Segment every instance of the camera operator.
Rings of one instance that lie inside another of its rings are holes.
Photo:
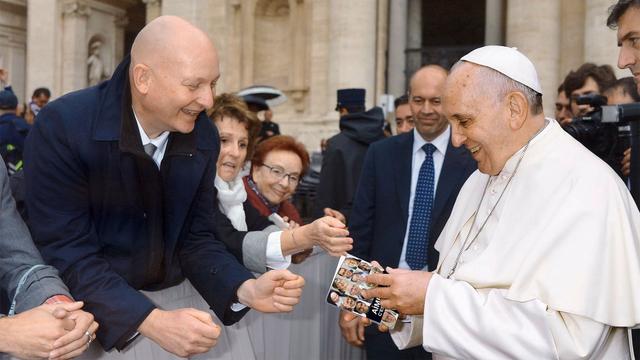
[[[585,63],[576,70],[569,73],[565,78],[563,84],[565,89],[565,93],[569,96],[572,114],[576,117],[580,117],[585,115],[594,109],[588,105],[581,105],[576,102],[577,98],[585,95],[602,94],[603,90],[611,86],[616,81],[616,77],[611,66],[607,65],[598,65],[591,63]]]
[[[617,80],[614,84],[602,93],[607,97],[607,105],[620,105],[640,102],[640,96],[633,77],[626,77]],[[631,149],[627,148],[624,152],[624,156],[621,162],[621,169],[623,177],[629,176],[631,162],[630,157]]]
[[[564,84],[561,84],[558,88],[558,93],[555,104],[555,119],[563,126],[571,122],[573,115],[571,111],[571,106],[569,98],[565,91]]]
[[[640,0],[619,0],[616,4],[611,7],[609,16],[607,19],[607,25],[613,29],[617,29],[617,39],[620,49],[618,61],[618,67],[622,69],[627,68],[631,71],[637,86],[640,86]],[[640,331],[635,329],[632,333],[632,338],[633,346],[636,358],[640,358]]]

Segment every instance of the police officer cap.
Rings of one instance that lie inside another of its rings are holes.
[[[542,95],[542,90],[535,67],[529,59],[515,48],[501,46],[491,45],[476,49],[461,58],[461,60],[488,67],[499,72],[515,81],[528,87],[538,93]]]
[[[249,108],[250,110],[255,111],[260,111],[267,110],[270,108],[269,107],[266,101],[262,98],[258,96],[254,95],[243,95],[242,98]]]
[[[0,109],[5,110],[12,109],[10,110],[16,109],[16,108],[18,104],[18,100],[16,96],[12,91],[8,90],[3,90],[1,91],[0,92]]]
[[[337,100],[336,111],[343,107],[357,106],[359,105],[363,107],[365,106],[365,97],[366,91],[362,88],[350,88],[346,89],[337,89]]]

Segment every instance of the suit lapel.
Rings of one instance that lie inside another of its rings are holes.
[[[398,161],[394,161],[394,173],[396,190],[403,216],[401,217],[406,220],[408,217],[408,212],[411,184],[411,180],[413,153],[413,131],[397,136],[396,135],[397,147],[396,145],[397,153],[391,156]]]
[[[463,149],[454,147],[449,138],[449,142],[439,178],[433,206],[432,217],[432,225],[436,219],[439,219],[447,201],[459,181],[463,175],[464,169],[463,165],[460,161],[460,154]]]

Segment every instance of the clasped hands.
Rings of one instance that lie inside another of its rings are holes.
[[[154,309],[139,327],[139,332],[153,341],[169,352],[181,357],[187,357],[206,352],[216,345],[221,329],[219,325],[215,324],[210,313],[191,308],[169,310]],[[267,313],[290,312],[299,301],[305,282],[301,276],[294,274],[287,270],[272,270],[255,279],[246,280],[237,290],[237,296],[240,303],[256,310]]]
[[[422,315],[424,311],[424,305],[427,289],[432,276],[432,272],[402,269],[395,269],[386,267],[387,274],[379,273],[368,275],[365,281],[377,286],[371,289],[362,291],[362,295],[366,298],[380,298],[382,307],[397,310],[402,317],[409,315]],[[355,346],[362,346],[364,341],[364,327],[371,324],[370,320],[346,311],[341,311],[339,321],[340,328],[346,341]],[[385,332],[389,330],[385,325],[379,325],[378,330]],[[373,261],[372,266],[380,266],[377,262]]]
[[[98,325],[92,314],[81,310],[83,302],[74,302],[72,303],[48,304],[41,305],[12,317],[7,317],[0,319],[4,326],[0,326],[0,344],[6,344],[7,348],[2,348],[0,352],[8,353],[18,358],[62,360],[77,357],[89,347],[90,341],[89,336],[93,341]]]

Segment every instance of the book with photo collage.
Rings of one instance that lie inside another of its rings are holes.
[[[375,287],[375,285],[366,283],[365,279],[367,275],[378,273],[386,273],[382,268],[374,266],[368,262],[352,255],[347,254],[347,256],[342,256],[339,261],[327,296],[327,302],[344,310],[348,311],[361,317],[365,317],[378,324],[383,324],[393,330],[399,315],[396,311],[382,307],[380,298],[366,299],[362,296],[362,290],[366,290]]]

